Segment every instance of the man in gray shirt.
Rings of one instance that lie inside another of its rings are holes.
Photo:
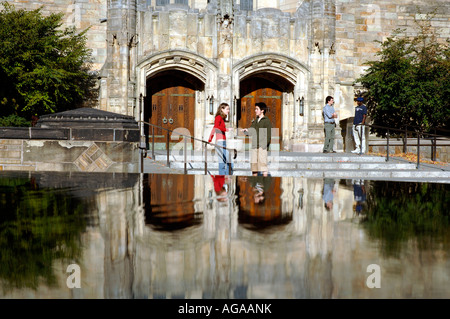
[[[333,205],[333,199],[335,191],[334,188],[335,180],[333,179],[325,178],[324,181],[323,192],[323,196],[324,206],[328,211],[332,209]]]
[[[336,126],[335,119],[338,117],[333,106],[334,102],[334,98],[331,96],[326,96],[326,104],[323,109],[324,124],[325,128],[324,127],[325,133],[325,138],[323,150],[323,153],[337,153],[333,149],[334,145],[335,127]]]

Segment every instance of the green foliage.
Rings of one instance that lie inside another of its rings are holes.
[[[30,119],[32,115],[36,116],[75,108],[80,106],[84,100],[92,97],[95,80],[89,73],[91,53],[86,47],[86,30],[80,33],[73,28],[62,28],[63,13],[42,16],[41,8],[31,11],[17,10],[10,4],[3,2],[3,8],[0,12],[0,116],[15,114]]]
[[[448,210],[450,203],[450,194],[448,185],[444,184],[397,182],[388,182],[378,181],[372,183],[367,199],[368,212],[365,218],[364,225],[370,237],[380,239],[383,253],[387,255],[397,255],[401,250],[402,244],[414,239],[420,249],[426,249],[435,243],[443,244],[443,250],[448,250],[450,246],[450,214]]]
[[[25,287],[36,289],[42,281],[51,287],[57,282],[53,264],[58,260],[69,263],[80,258],[82,251],[80,235],[85,229],[86,222],[84,218],[86,208],[85,203],[69,194],[65,189],[40,189],[33,178],[6,178],[0,178],[0,205],[2,209],[0,216],[0,279],[4,289],[21,288]]]
[[[392,36],[381,42],[381,49],[378,53],[379,60],[366,62],[369,67],[366,73],[355,81],[361,83],[366,91],[366,96],[368,111],[374,125],[400,129],[406,125],[419,128],[421,132],[429,132],[430,128],[446,128],[450,120],[450,106],[448,96],[450,96],[450,42],[443,43],[438,42],[434,31],[431,27],[432,14],[426,21],[416,22],[418,31],[416,37],[407,37],[401,35],[404,30],[397,29]],[[371,131],[382,137],[385,133],[384,129],[374,128]]]
[[[25,118],[17,116],[18,115],[11,115],[4,117],[0,117],[0,127],[29,127],[31,124],[31,122],[26,120]]]

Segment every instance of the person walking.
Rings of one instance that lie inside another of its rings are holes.
[[[216,138],[216,150],[218,155],[219,163],[219,175],[233,175],[233,163],[231,163],[229,152],[226,147],[226,131],[228,130],[225,125],[225,121],[230,111],[230,106],[226,103],[221,103],[218,108],[215,117],[214,125],[208,140],[210,144],[215,134]]]
[[[262,102],[255,103],[255,111],[256,119],[253,120],[251,125],[249,129],[246,128],[242,130],[245,134],[249,133],[252,138],[251,159],[251,168],[253,176],[257,176],[259,172],[264,176],[268,176],[268,149],[270,145],[271,141],[271,133],[272,125],[269,119],[265,115],[267,108],[266,104]]]
[[[325,138],[323,150],[323,153],[337,153],[333,150],[334,144],[335,129],[336,125],[335,120],[338,117],[333,106],[334,102],[334,98],[331,96],[326,96],[326,103],[323,109],[324,124],[325,128],[324,127],[325,133]]]
[[[352,128],[353,136],[355,144],[355,150],[352,151],[352,153],[357,153],[364,154],[366,150],[365,135],[365,122],[367,114],[367,107],[363,103],[365,98],[361,97],[356,98],[357,104],[355,108],[355,114]]]

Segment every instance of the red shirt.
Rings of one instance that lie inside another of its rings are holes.
[[[216,135],[216,140],[226,140],[226,136],[225,133],[227,129],[226,128],[224,119],[219,115],[218,114],[215,118],[214,126],[212,130],[208,141],[211,142],[211,141],[213,137],[215,133]]]
[[[223,189],[225,182],[225,176],[221,175],[217,175],[215,176],[211,175],[213,179],[215,192],[218,193]]]

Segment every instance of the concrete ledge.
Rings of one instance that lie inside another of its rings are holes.
[[[0,170],[3,171],[36,171],[36,166],[32,165],[4,165],[0,164]]]
[[[58,139],[64,140],[69,139],[69,129],[65,129],[61,128],[57,129],[35,128],[34,127],[24,128],[19,127],[17,128],[12,128],[2,127],[0,130],[0,139],[49,139],[60,140]]]
[[[16,140],[10,139],[8,140],[0,140],[2,147],[0,151],[0,170],[56,171],[117,172],[125,172],[130,173],[139,171],[139,142],[107,141],[86,141],[64,140],[48,140],[30,139]]]
[[[2,127],[0,130],[0,139],[9,139],[13,140],[22,139],[31,139],[29,140],[37,139],[41,140],[45,139],[52,140],[63,140],[86,141],[113,141],[138,142],[140,138],[140,132],[138,128],[134,129],[97,128],[40,128],[36,127],[22,128],[8,128]]]
[[[139,171],[140,158],[141,154],[139,149],[140,141],[140,127],[133,117],[89,108],[81,108],[64,112],[42,116],[35,127],[24,128],[0,127],[0,169],[5,170],[57,171],[114,172],[121,172],[132,173]]]

